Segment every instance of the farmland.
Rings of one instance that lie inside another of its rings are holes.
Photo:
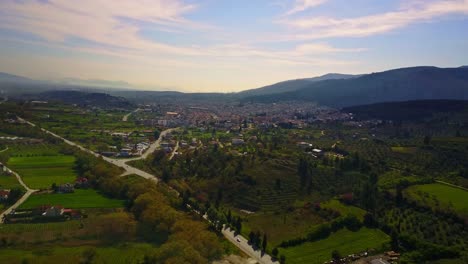
[[[298,237],[310,231],[315,226],[325,222],[325,220],[312,212],[305,210],[294,210],[296,211],[285,214],[279,214],[264,212],[256,213],[245,217],[243,234],[247,237],[250,231],[257,231],[261,230],[268,234],[270,243],[275,246],[284,240],[291,239]]]
[[[406,192],[410,199],[414,199],[417,201],[432,207],[450,207],[458,213],[465,215],[468,215],[468,203],[465,201],[468,201],[468,191],[461,189],[438,183],[433,184],[417,185],[408,188],[407,192]]]
[[[144,255],[151,253],[155,248],[153,245],[144,243],[125,243],[125,244],[113,246],[95,246],[91,244],[90,246],[51,247],[42,247],[34,248],[31,250],[9,249],[4,249],[0,250],[0,262],[13,264],[18,263],[28,263],[34,260],[34,263],[81,263],[85,260],[86,253],[93,252],[93,263],[136,263],[142,263]]]
[[[60,205],[69,208],[74,208],[78,209],[87,208],[116,208],[124,206],[123,201],[114,199],[110,199],[103,196],[96,191],[92,189],[76,189],[74,193],[60,194],[43,194],[33,195],[28,198],[20,207],[20,209],[31,209],[43,205]]]
[[[23,189],[23,188],[16,178],[12,175],[1,175],[0,173],[0,189],[11,189],[18,188]]]
[[[332,234],[328,238],[314,242],[308,242],[298,246],[284,249],[280,249],[280,254],[284,254],[288,263],[322,263],[331,259],[331,254],[333,250],[337,250],[342,255],[346,255],[356,253],[370,249],[374,249],[379,250],[383,244],[389,242],[389,237],[384,233],[376,229],[371,229],[363,228],[358,231],[354,232],[344,229]]]
[[[74,156],[59,155],[54,156],[40,156],[18,157],[11,157],[8,162],[8,164],[12,169],[20,174],[25,182],[30,188],[37,189],[44,189],[49,188],[54,183],[58,185],[59,184],[74,182],[77,175],[73,168],[75,160]]]
[[[320,205],[324,208],[332,209],[339,212],[340,214],[345,216],[348,215],[353,215],[355,216],[362,221],[366,212],[366,211],[360,208],[354,206],[350,206],[346,205],[335,199],[332,199]]]

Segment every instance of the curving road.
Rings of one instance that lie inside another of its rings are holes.
[[[163,137],[169,133],[177,129],[169,129],[161,132],[160,137],[154,142],[150,146],[144,154],[139,157],[126,159],[115,159],[103,156],[92,151],[80,145],[66,139],[48,130],[41,128],[42,131],[48,134],[60,139],[69,145],[77,147],[81,150],[85,152],[89,153],[97,157],[102,157],[106,161],[124,169],[125,171],[121,176],[129,175],[130,174],[135,174],[147,179],[149,179],[158,182],[158,178],[155,176],[142,170],[136,168],[126,164],[126,162],[141,159],[145,159],[153,152],[159,147]],[[17,118],[23,121],[31,126],[35,127],[37,126],[33,123],[19,117]]]
[[[4,221],[4,216],[8,214],[13,210],[15,209],[25,201],[29,198],[30,195],[39,190],[30,189],[23,181],[19,174],[18,174],[10,169],[9,169],[14,176],[15,174],[15,176],[20,184],[26,189],[26,193],[10,207],[0,214],[0,223],[3,223]]]
[[[148,149],[142,156],[136,158],[124,159],[114,159],[102,156],[103,159],[108,162],[120,167],[126,171],[121,176],[132,174],[138,175],[144,178],[153,180],[157,182],[159,181],[157,177],[151,174],[126,164],[126,162],[141,159],[145,159],[160,146],[161,141],[165,135],[174,131],[178,128],[170,129],[161,132],[160,136]],[[236,236],[231,230],[225,228],[221,231],[227,240],[228,240],[245,253],[254,258],[261,264],[273,264],[278,262],[273,262],[268,254],[261,254],[261,251],[253,249],[248,243],[247,239],[239,235]],[[102,157],[100,155],[84,147],[66,139],[58,135],[43,128],[41,128],[42,131],[62,140],[69,145],[74,146],[97,157]],[[22,120],[28,124],[35,127],[36,125],[28,121],[18,117],[18,119]],[[32,192],[22,201],[27,199],[31,193],[36,190],[31,190]],[[177,150],[179,145],[178,143],[173,153]],[[204,215],[204,219],[209,221]],[[24,185],[28,190],[27,186]]]

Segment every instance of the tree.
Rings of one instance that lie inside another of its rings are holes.
[[[85,250],[82,253],[81,259],[80,263],[85,264],[89,264],[93,262],[96,256],[96,250],[93,248],[89,248]]]
[[[278,253],[279,253],[277,248],[275,247],[272,251],[272,256],[276,259],[278,257]]]
[[[242,221],[240,217],[238,217],[236,222],[235,225],[236,232],[240,234],[241,232],[242,226],[242,222],[240,221]]]
[[[286,257],[283,255],[281,255],[280,258],[280,264],[285,264],[286,262]]]
[[[164,167],[162,175],[162,181],[167,183],[170,180],[171,176],[170,172],[169,171],[166,167]]]
[[[232,216],[231,211],[229,208],[228,213],[226,217],[226,219],[228,224],[231,224],[232,220]]]
[[[266,234],[264,234],[262,242],[262,249],[265,253],[267,246],[267,238]]]
[[[254,243],[255,241],[255,234],[252,230],[249,234],[249,243],[252,245],[256,244]]]
[[[275,181],[275,189],[277,190],[281,190],[281,179],[277,178]]]
[[[390,236],[391,236],[391,244],[390,242],[392,250],[397,251],[399,251],[399,246],[398,235],[393,229]]]
[[[338,250],[333,250],[331,255],[332,259],[338,262],[339,260],[340,262],[341,256],[341,255]]]
[[[155,130],[153,133],[154,138],[157,139],[160,137],[160,131],[159,130]]]
[[[426,145],[429,145],[431,141],[431,137],[427,135],[424,137],[423,143]]]
[[[7,202],[8,204],[12,204],[16,202],[19,198],[23,196],[23,190],[19,188],[13,188],[10,192],[9,196],[8,197]]]

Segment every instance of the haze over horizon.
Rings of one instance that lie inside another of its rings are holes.
[[[416,0],[386,1],[302,0],[253,1],[176,0],[90,1],[43,0],[26,1],[3,0],[0,5],[0,71],[43,80],[58,80],[70,78],[127,82],[136,87],[145,89],[202,92],[231,92],[254,88],[290,79],[314,77],[331,72],[358,74],[409,66],[430,65],[442,67],[456,67],[467,64],[468,29],[468,0]]]

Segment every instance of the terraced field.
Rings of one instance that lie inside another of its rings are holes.
[[[53,183],[59,184],[68,183],[73,183],[77,175],[73,168],[76,159],[72,156],[60,155],[55,156],[40,156],[18,157],[11,157],[8,162],[8,165],[15,171],[21,175],[24,181],[30,188],[37,189],[43,189],[50,188]]]
[[[297,197],[298,190],[300,189],[298,176],[295,168],[295,164],[293,164],[284,160],[272,160],[260,163],[248,170],[248,174],[258,182],[256,186],[261,186],[261,188],[251,189],[247,190],[243,195],[239,195],[237,201],[236,207],[251,210],[274,211],[283,208],[292,203]],[[280,186],[276,186],[276,181],[280,180]]]

